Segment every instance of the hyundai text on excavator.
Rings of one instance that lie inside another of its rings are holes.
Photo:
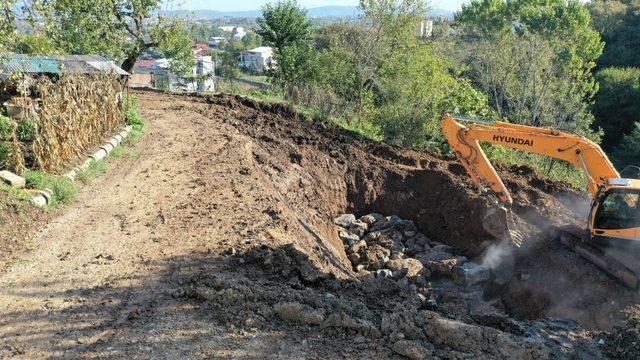
[[[583,170],[587,179],[587,188],[592,197],[592,203],[585,230],[576,232],[557,228],[553,232],[561,243],[592,262],[628,286],[635,289],[640,283],[639,277],[634,271],[602,249],[602,245],[619,246],[623,243],[640,245],[640,179],[622,178],[599,145],[582,136],[548,127],[534,127],[495,121],[487,121],[445,114],[442,119],[443,134],[474,183],[486,190],[498,199],[495,206],[489,210],[482,223],[488,232],[498,238],[509,238],[515,245],[520,246],[522,239],[514,227],[515,223],[509,209],[513,202],[511,195],[478,143],[483,142],[501,145],[566,161]]]

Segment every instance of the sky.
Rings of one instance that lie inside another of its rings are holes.
[[[200,9],[224,11],[235,11],[256,10],[260,9],[262,5],[270,1],[267,0],[237,0],[233,1],[225,0],[183,0],[183,4],[181,8],[189,10],[196,10]],[[358,5],[358,0],[298,0],[301,5],[307,8],[323,6],[332,6],[336,5],[353,6]],[[439,8],[447,10],[454,11],[459,9],[464,0],[431,0],[431,6],[435,8]]]

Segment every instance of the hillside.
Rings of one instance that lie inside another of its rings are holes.
[[[0,310],[6,315],[0,323],[0,355],[25,357],[208,358],[415,358],[602,358],[601,337],[624,317],[620,311],[638,302],[635,294],[609,279],[592,265],[543,236],[544,219],[559,223],[575,222],[573,211],[582,198],[568,186],[550,181],[525,167],[500,168],[522,208],[517,208],[518,220],[528,227],[528,247],[497,257],[498,262],[513,265],[513,277],[501,277],[496,266],[490,278],[461,278],[454,268],[466,264],[471,270],[488,262],[479,255],[496,243],[476,221],[488,203],[469,182],[457,162],[424,152],[404,150],[363,140],[328,123],[309,120],[284,105],[263,103],[234,96],[197,97],[141,92],[142,113],[148,121],[148,131],[134,150],[141,155],[122,159],[102,178],[83,189],[77,203],[54,215],[41,229],[31,229],[33,248],[0,275]],[[357,217],[369,222],[357,246],[339,237],[341,226],[353,226]],[[348,216],[333,220],[344,212],[356,214],[350,221]],[[607,302],[612,293],[618,295],[615,303]]]

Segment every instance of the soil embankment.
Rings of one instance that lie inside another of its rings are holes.
[[[0,322],[0,354],[28,357],[94,357],[333,358],[418,357],[430,354],[444,358],[472,356],[506,358],[601,357],[600,334],[589,330],[608,329],[623,318],[619,311],[637,303],[635,296],[590,264],[540,235],[546,224],[578,224],[575,212],[585,201],[567,186],[550,181],[526,167],[499,167],[516,200],[517,221],[527,232],[527,245],[517,253],[496,245],[479,223],[490,201],[480,195],[456,161],[417,151],[403,150],[365,140],[325,122],[302,118],[288,107],[230,96],[198,97],[141,92],[142,112],[149,122],[148,131],[134,150],[139,155],[125,158],[104,177],[85,189],[77,202],[35,236],[36,249],[0,276],[0,311],[6,315]],[[334,217],[350,212],[359,217],[374,212],[413,221],[415,227],[397,229],[394,222],[377,224],[384,235],[373,235],[375,223],[365,231],[372,240],[365,245],[377,251],[357,253],[367,262],[356,261],[351,247],[341,239]],[[485,262],[488,250],[493,264],[513,264],[512,278],[464,285],[451,278],[449,260]],[[387,265],[387,254],[401,260]],[[546,317],[567,318],[579,322],[551,320]],[[404,264],[426,269],[415,273]]]

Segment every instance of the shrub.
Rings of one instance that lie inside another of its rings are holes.
[[[0,115],[0,140],[10,140],[12,136],[12,120],[6,116]]]
[[[28,188],[34,188],[43,189],[47,188],[52,190],[53,194],[50,206],[55,207],[70,203],[75,199],[77,193],[77,189],[73,182],[67,178],[48,174],[38,171],[30,171],[24,174],[26,182]]]
[[[0,169],[2,169],[6,168],[6,158],[10,151],[10,150],[9,146],[5,143],[4,142],[0,142]]]
[[[139,110],[139,100],[137,96],[131,94],[127,94],[125,106],[125,114],[126,124],[132,126],[134,130],[141,130],[144,126],[144,120],[139,113],[138,108]]]
[[[35,140],[38,133],[39,127],[38,122],[34,119],[25,119],[19,122],[18,121],[17,132],[17,136],[20,141],[27,142],[31,142]]]

